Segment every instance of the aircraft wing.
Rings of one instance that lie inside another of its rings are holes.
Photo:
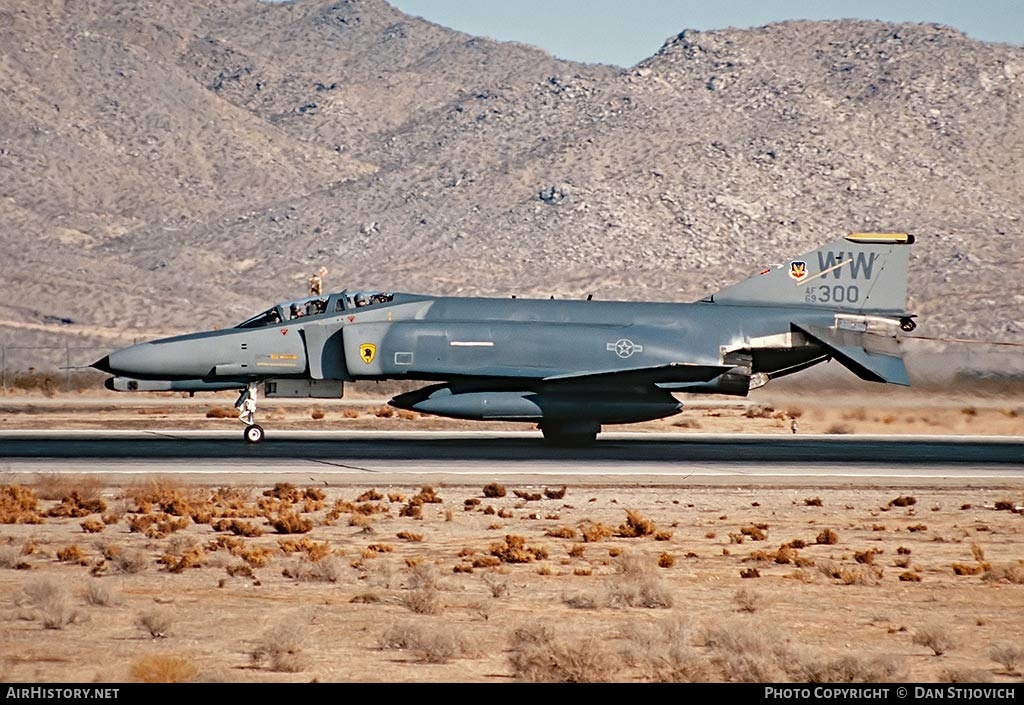
[[[709,365],[689,363],[668,363],[670,364],[598,371],[588,371],[548,376],[543,379],[544,382],[565,382],[576,381],[590,383],[614,382],[618,385],[648,386],[669,383],[707,382],[732,369],[730,365]]]

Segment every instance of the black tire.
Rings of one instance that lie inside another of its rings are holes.
[[[903,318],[900,322],[900,329],[906,332],[910,332],[916,329],[917,325],[915,321],[910,318]]]
[[[253,444],[261,442],[265,435],[264,429],[259,424],[249,424],[244,431],[244,437],[247,442]]]

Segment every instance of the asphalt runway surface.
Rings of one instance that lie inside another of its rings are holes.
[[[1024,482],[1024,437],[865,435],[804,435],[604,433],[593,446],[571,448],[549,447],[537,432],[473,432],[269,431],[261,444],[246,444],[239,431],[0,431],[0,473],[57,472],[211,474],[292,473],[313,479],[339,475],[430,474],[477,476],[511,475],[638,478],[659,477],[691,481],[700,478],[769,478],[828,477],[838,478],[1001,479]]]

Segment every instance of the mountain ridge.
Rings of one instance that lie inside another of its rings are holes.
[[[170,6],[129,2],[57,4],[13,0],[0,14],[0,210],[5,220],[2,320],[25,324],[0,326],[6,346],[67,345],[67,336],[38,329],[50,319],[69,320],[81,328],[120,328],[128,341],[150,330],[189,330],[230,325],[276,301],[303,295],[306,275],[321,264],[329,267],[326,288],[386,288],[423,293],[696,300],[769,264],[853,231],[909,231],[919,237],[911,258],[910,303],[926,336],[1016,340],[1024,329],[1021,224],[1024,189],[1024,48],[972,40],[950,26],[853,20],[781,22],[757,28],[674,32],[650,58],[628,68],[562,61],[532,46],[477,38],[402,13],[382,0],[264,2],[197,0]],[[109,345],[109,339],[74,335],[75,345]]]

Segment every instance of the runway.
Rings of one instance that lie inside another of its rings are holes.
[[[659,477],[693,481],[699,478],[797,478],[802,477],[1024,480],[1024,437],[871,435],[805,435],[604,433],[593,446],[577,448],[549,447],[537,432],[470,432],[272,431],[261,444],[246,444],[237,431],[0,431],[0,473],[62,472],[132,474],[207,474],[292,473],[306,476],[372,476],[386,474],[477,476],[582,476],[627,479]]]

